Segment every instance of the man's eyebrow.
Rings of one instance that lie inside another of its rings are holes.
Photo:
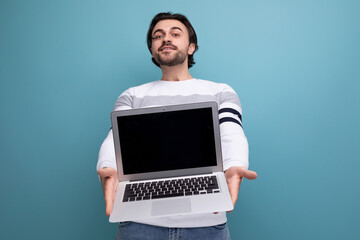
[[[174,27],[170,28],[173,30],[176,29],[181,30],[179,31],[183,32],[181,28],[179,27]]]
[[[162,29],[156,29],[158,30],[154,31],[153,35],[158,32],[160,32],[164,33],[164,30]]]
[[[165,31],[162,29],[156,29],[158,30],[154,31],[153,35],[158,32],[160,32],[164,33]],[[182,32],[183,32],[181,28],[179,27],[172,27],[171,30],[173,30],[177,29],[181,31]]]

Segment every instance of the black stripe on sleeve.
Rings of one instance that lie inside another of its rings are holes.
[[[229,112],[234,114],[238,116],[241,121],[242,121],[242,115],[236,110],[232,108],[224,108],[219,110],[219,114],[226,112]]]
[[[224,122],[232,122],[238,124],[243,128],[242,124],[236,119],[235,119],[231,117],[224,117],[220,119],[219,120],[219,124],[223,123]]]

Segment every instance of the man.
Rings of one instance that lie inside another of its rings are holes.
[[[193,78],[188,69],[195,64],[193,55],[198,48],[196,34],[192,26],[186,17],[180,14],[164,13],[159,13],[152,19],[147,35],[147,43],[154,63],[161,68],[162,76],[160,80],[129,89],[120,96],[114,106],[114,110],[121,110],[158,105],[168,105],[210,101],[217,101],[219,108],[220,129],[225,175],[233,204],[237,201],[238,192],[242,178],[254,179],[258,176],[255,172],[248,170],[248,143],[242,128],[242,122],[240,102],[234,90],[227,85]],[[231,239],[226,225],[226,213],[209,213],[151,219],[146,219],[141,221],[120,223],[117,239],[180,239],[219,239]],[[103,188],[106,207],[106,215],[110,215],[118,182],[112,132],[111,130],[100,149],[97,168]]]

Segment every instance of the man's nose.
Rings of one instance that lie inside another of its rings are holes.
[[[163,39],[164,42],[171,42],[171,35],[169,34],[165,34],[164,38]]]

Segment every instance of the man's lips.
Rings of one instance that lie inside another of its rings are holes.
[[[175,46],[171,45],[165,45],[161,47],[160,46],[159,51],[163,51],[176,50],[177,48]]]

